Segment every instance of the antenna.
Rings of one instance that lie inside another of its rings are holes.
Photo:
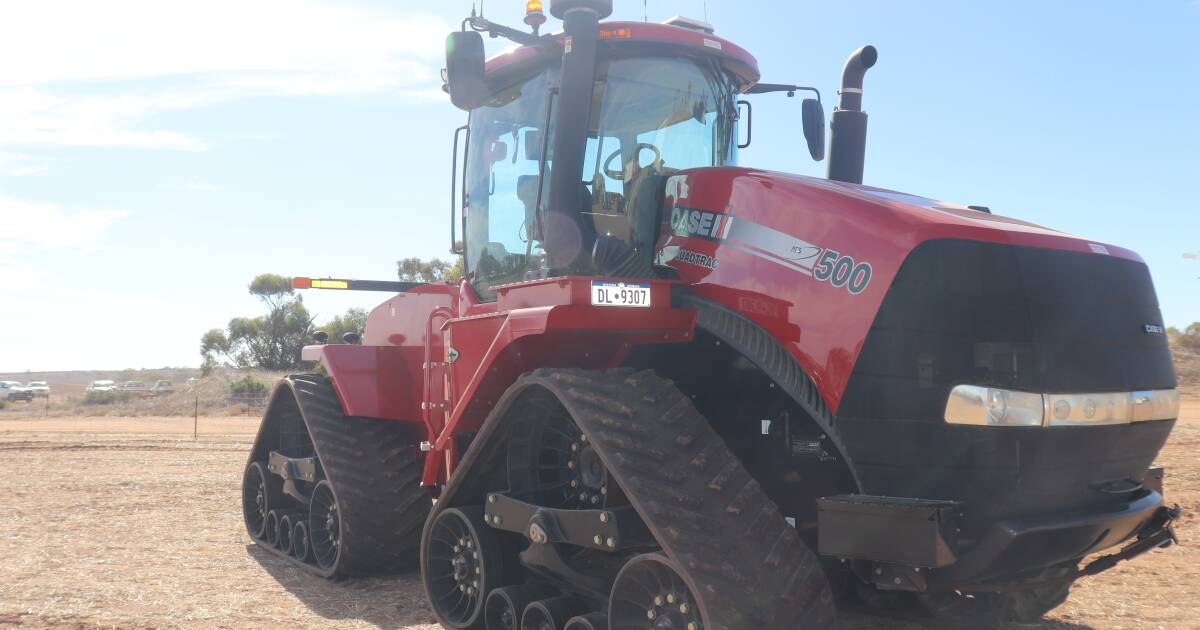
[[[647,6],[648,0],[643,0],[644,16],[644,22],[648,22],[648,10]]]
[[[708,1],[704,0],[703,5],[704,20],[707,22],[709,21],[707,13],[707,2]]]

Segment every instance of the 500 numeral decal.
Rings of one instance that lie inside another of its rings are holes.
[[[871,265],[865,261],[856,263],[852,257],[841,255],[838,251],[828,249],[823,252],[813,269],[813,275],[817,280],[826,281],[838,288],[846,287],[851,294],[859,294],[866,289],[870,281],[872,273]]]

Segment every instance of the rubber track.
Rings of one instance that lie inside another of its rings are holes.
[[[541,369],[521,377],[498,404],[475,442],[481,443],[518,394],[529,387],[542,387],[552,393],[579,424],[669,557],[683,569],[685,580],[704,605],[708,630],[794,630],[832,628],[835,622],[834,604],[828,583],[815,553],[807,548],[779,511],[686,396],[669,381],[650,371],[615,370],[604,373],[583,370]],[[463,464],[493,460],[484,453],[469,453]],[[472,473],[461,469],[446,491],[452,493],[461,477]],[[438,505],[456,502],[448,495]],[[488,451],[498,440],[479,446]]]
[[[420,532],[431,506],[430,493],[419,485],[422,471],[416,450],[399,422],[344,415],[335,392],[326,377],[311,375],[296,375],[285,378],[278,387],[289,387],[293,391],[322,467],[333,488],[338,502],[343,531],[341,555],[337,564],[329,570],[303,563],[264,544],[270,550],[326,577],[362,576],[402,572],[416,567],[419,554]]]

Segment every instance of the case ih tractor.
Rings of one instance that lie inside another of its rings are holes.
[[[304,359],[321,362],[324,374],[286,377],[274,390],[245,472],[244,511],[249,534],[262,546],[330,579],[420,567],[431,608],[446,628],[500,630],[706,630],[827,628],[840,601],[875,608],[903,598],[960,627],[1034,619],[1063,602],[1073,581],[1172,542],[1177,509],[1164,506],[1161,470],[1151,466],[1179,414],[1176,381],[1150,275],[1137,254],[987,211],[861,185],[867,117],[861,110],[863,75],[877,60],[871,46],[855,51],[845,66],[839,106],[832,115],[828,180],[737,167],[738,150],[751,140],[741,95],[812,90],[803,86],[761,83],[754,57],[701,22],[677,18],[665,24],[608,21],[611,0],[551,0],[548,11],[563,22],[562,33],[540,35],[541,2],[526,6],[533,34],[471,16],[447,41],[446,90],[470,121],[457,131],[450,240],[466,265],[461,285],[296,278],[297,287],[387,291],[391,295],[371,312],[361,339],[305,347]],[[819,94],[802,102],[800,119],[812,157],[824,158],[824,120]],[[519,45],[485,62],[481,32]]]

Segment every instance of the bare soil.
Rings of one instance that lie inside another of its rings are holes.
[[[200,417],[198,439],[194,439],[192,418],[168,417],[111,418],[0,417],[0,495],[6,498],[6,509],[0,511],[0,627],[141,628],[184,627],[368,627],[434,630],[417,575],[330,583],[297,569],[251,545],[240,520],[240,473],[258,421],[257,417]],[[1067,629],[1200,628],[1200,525],[1200,463],[1193,454],[1200,448],[1200,400],[1188,398],[1182,418],[1159,461],[1168,467],[1167,494],[1186,510],[1179,534],[1185,545],[1160,550],[1077,584],[1069,602],[1044,621],[1023,627]],[[849,615],[843,618],[846,626],[857,630],[944,628],[923,622]]]

